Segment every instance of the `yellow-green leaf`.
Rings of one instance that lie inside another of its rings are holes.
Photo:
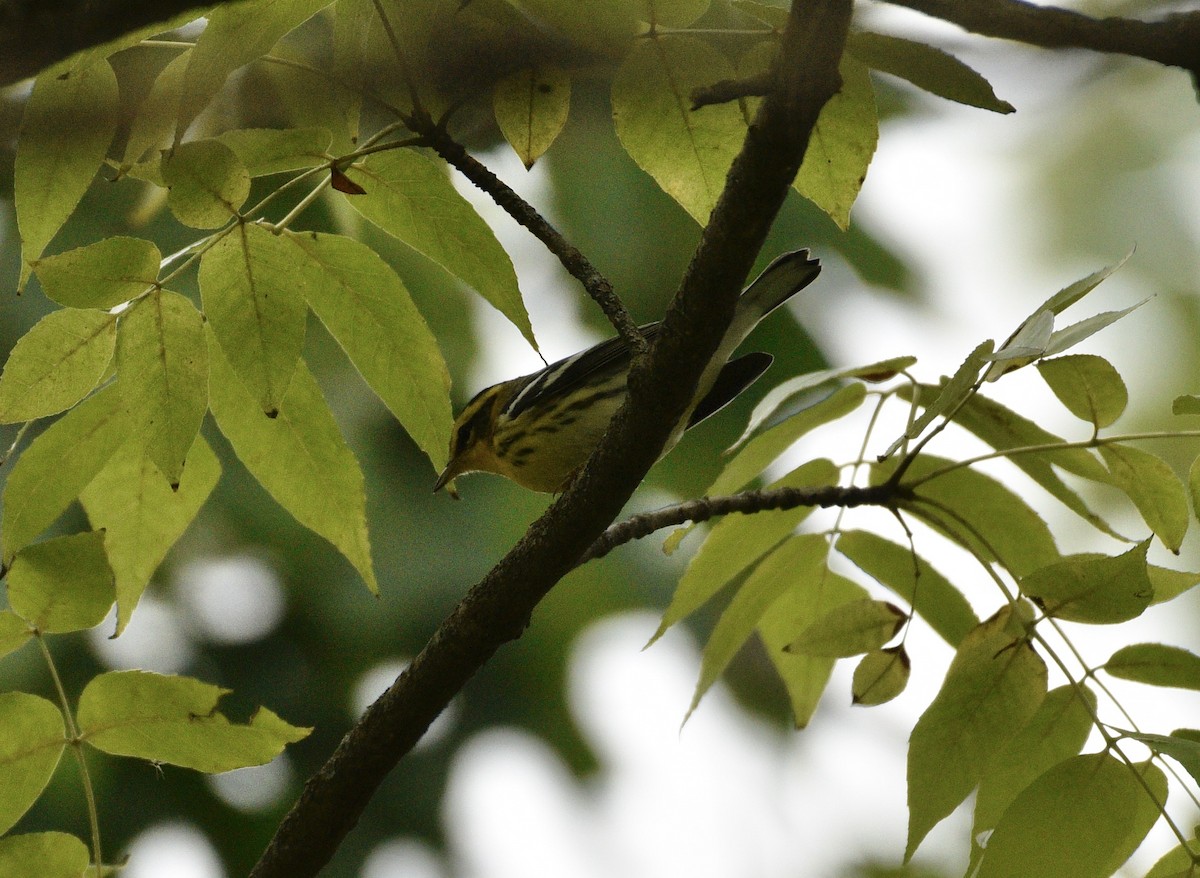
[[[807,627],[785,648],[788,652],[813,656],[848,657],[879,649],[900,631],[908,617],[903,610],[891,603],[865,598],[838,606]]]
[[[235,373],[256,400],[261,411],[271,415],[277,412],[299,361],[304,339],[307,307],[303,293],[303,276],[295,264],[295,249],[258,225],[240,225],[214,245],[202,258],[198,275],[205,317]]]
[[[22,264],[18,288],[24,287],[33,260],[39,257],[74,210],[103,163],[117,125],[119,95],[116,75],[106,59],[65,72],[45,71],[37,78],[24,110],[14,166],[13,195],[22,247]]]
[[[928,832],[955,809],[977,785],[994,754],[1034,715],[1046,694],[1047,673],[1045,664],[1028,643],[1015,640],[1008,629],[1012,611],[1008,606],[974,630],[961,642],[937,696],[915,725],[910,740],[908,759],[908,799],[910,818],[905,860],[910,859]]]
[[[162,169],[163,179],[169,190],[168,205],[177,218],[186,225],[201,229],[217,228],[235,218],[250,192],[250,174],[233,150],[216,139],[205,139],[177,145],[165,162]]]
[[[60,832],[41,832],[10,836],[0,839],[0,874],[12,876],[36,876],[40,878],[82,878],[89,864],[89,851],[82,841],[74,836]]]
[[[143,293],[155,283],[159,272],[161,254],[157,246],[149,240],[122,236],[116,236],[36,261],[32,265],[46,295],[66,307],[109,309]]]
[[[209,332],[211,409],[221,430],[251,474],[299,522],[328,540],[353,564],[373,592],[379,591],[372,563],[366,522],[364,477],[353,454],[345,442],[313,376],[301,361],[275,418],[266,418],[230,365],[213,335]]]
[[[1181,844],[1174,847],[1160,858],[1145,876],[1145,878],[1195,878],[1195,865],[1200,856],[1200,840],[1193,839],[1188,841],[1187,846]]]
[[[876,706],[891,701],[905,690],[911,671],[911,662],[902,644],[888,649],[873,650],[864,655],[856,666],[852,679],[852,703],[859,706]]]
[[[3,517],[0,523],[0,562],[8,564],[18,550],[27,545],[54,522],[95,476],[129,435],[129,423],[115,385],[99,392],[65,415],[37,437],[19,457],[8,476],[3,495]]]
[[[33,633],[28,623],[10,610],[0,610],[0,659],[19,648],[32,637]]]
[[[1037,570],[1022,578],[1020,582],[1022,593],[1035,599],[1048,615],[1071,621],[1096,624],[1112,624],[1136,618],[1149,606],[1154,591],[1147,575],[1146,555],[1150,541],[1146,540],[1119,556],[1110,556],[1092,553],[1069,556]]]
[[[97,386],[112,359],[116,338],[116,317],[103,311],[75,309],[62,309],[46,315],[14,346],[0,378],[0,423],[12,423],[30,420],[61,412],[75,404]]]
[[[93,527],[105,530],[105,548],[115,579],[118,612],[116,634],[122,633],[151,577],[170,549],[194,519],[217,483],[221,473],[220,463],[202,436],[190,448],[179,484],[173,489],[158,467],[147,455],[143,444],[136,437],[110,456],[107,463],[82,491],[80,499]]]
[[[1114,676],[1152,685],[1200,690],[1200,656],[1183,648],[1155,643],[1143,643],[1126,646],[1116,651],[1104,666],[1105,671]]]
[[[310,126],[306,127],[279,129],[236,129],[223,132],[216,139],[233,150],[247,170],[251,177],[255,177],[314,167],[328,160],[332,134],[327,128]]]
[[[907,443],[921,435],[936,418],[944,415],[948,417],[975,394],[975,387],[980,372],[993,351],[994,343],[990,339],[978,345],[968,356],[948,381],[941,387],[940,392],[927,403],[920,416],[916,417],[899,438],[890,445],[884,454],[890,456]]]
[[[571,86],[570,74],[562,68],[552,65],[540,65],[536,67],[521,69],[503,78],[496,84],[493,96],[493,111],[501,131],[528,170],[552,144],[566,123],[570,106]]]
[[[176,112],[179,104],[183,81],[191,56],[191,48],[184,48],[158,74],[149,92],[141,104],[131,125],[122,162],[122,172],[127,172],[134,166],[144,161],[158,161],[157,151],[152,157],[146,155],[152,150],[169,148],[176,123]]]
[[[1193,729],[1177,729],[1170,735],[1165,735],[1127,731],[1122,732],[1123,736],[1142,742],[1158,753],[1169,756],[1179,762],[1197,782],[1200,782],[1200,732]]]
[[[710,0],[635,0],[634,5],[641,20],[659,27],[684,28],[691,25],[709,10]]]
[[[612,83],[612,106],[616,133],[629,156],[701,225],[705,225],[724,185],[729,167],[740,148],[746,132],[746,123],[736,103],[717,104],[692,111],[690,93],[697,87],[735,76],[731,63],[709,43],[690,36],[658,36],[640,41],[621,63]]]
[[[52,776],[66,743],[66,733],[61,712],[54,704],[40,697],[20,692],[0,692],[0,774],[5,778],[0,787],[0,834],[12,827],[36,800]]]
[[[1200,396],[1192,395],[1182,395],[1175,398],[1172,405],[1172,413],[1176,415],[1195,415],[1200,414]]]
[[[117,356],[120,389],[134,429],[144,441],[147,454],[172,485],[177,485],[188,453],[198,434],[201,422],[208,408],[207,351],[201,315],[188,299],[176,293],[157,289],[136,303],[121,316],[118,335]]]
[[[16,614],[44,633],[66,633],[93,627],[102,621],[115,600],[113,577],[105,552],[103,532],[93,531],[48,540],[22,549],[13,561],[7,577],[9,602]]]
[[[136,670],[104,673],[92,679],[79,698],[77,721],[83,739],[103,752],[167,763],[210,773],[263,764],[280,754],[286,744],[302,740],[311,730],[289,725],[265,708],[259,708],[247,725],[234,724],[218,711],[218,703],[228,690],[187,677],[169,676]]]
[[[536,345],[511,261],[490,228],[468,202],[454,189],[443,166],[411,150],[397,149],[371,155],[360,164],[347,169],[347,175],[366,192],[348,199],[350,205],[378,227],[436,263],[474,289],[511,321],[531,344]]]
[[[1128,402],[1128,393],[1123,380],[1114,367],[1104,358],[1095,355],[1077,354],[1038,361],[1037,369],[1052,391],[1073,415],[1092,424],[1098,429],[1111,425],[1123,413]]]
[[[1169,550],[1177,554],[1189,525],[1188,502],[1184,487],[1170,466],[1160,457],[1130,446],[1118,444],[1104,444],[1099,449],[1112,477],[1112,483],[1127,494],[1148,526]]]
[[[346,352],[352,362],[421,449],[430,457],[435,470],[440,471],[446,462],[447,442],[453,420],[449,397],[450,377],[438,344],[399,277],[373,250],[350,238],[310,233],[286,235],[283,239],[294,246],[296,267],[305,276],[304,290],[311,308]]]
[[[1147,568],[1147,573],[1154,590],[1154,594],[1151,603],[1156,604],[1172,600],[1200,583],[1200,573],[1180,571],[1149,564]]]

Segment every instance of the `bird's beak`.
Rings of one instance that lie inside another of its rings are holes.
[[[438,477],[433,489],[434,494],[444,488],[446,488],[448,494],[456,500],[460,498],[456,488],[454,482],[455,477],[459,474],[455,465],[455,461],[451,461],[441,473]]]

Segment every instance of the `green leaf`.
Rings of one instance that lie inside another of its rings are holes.
[[[299,362],[304,340],[307,308],[303,294],[304,277],[295,264],[295,249],[258,225],[240,225],[203,255],[198,276],[205,316],[236,375],[254,397],[261,411],[271,415],[277,412]]]
[[[692,111],[690,95],[695,88],[735,76],[731,63],[711,44],[690,36],[656,36],[639,41],[624,59],[613,80],[611,94],[614,124],[619,140],[632,159],[701,226],[705,225],[725,183],[726,174],[744,139],[747,124],[737,103],[716,104]]]
[[[57,75],[89,65],[99,60],[108,58],[121,51],[138,45],[148,38],[177,29],[195,20],[202,14],[203,10],[195,7],[124,33],[108,41],[79,51],[47,69]]]
[[[1169,550],[1177,554],[1189,525],[1189,508],[1184,487],[1169,465],[1159,457],[1136,448],[1119,444],[1100,445],[1099,451],[1112,476],[1112,483],[1127,494],[1151,530]]]
[[[1105,664],[1104,669],[1113,676],[1152,685],[1200,690],[1200,656],[1180,647],[1154,643],[1140,643],[1120,648]]]
[[[1028,643],[1014,640],[1008,629],[1013,609],[1006,607],[970,633],[960,645],[936,698],[917,722],[911,735],[908,759],[908,798],[910,818],[905,860],[910,859],[930,829],[951,813],[979,782],[991,758],[1034,715],[1046,695],[1047,674],[1045,664]]]
[[[109,309],[146,292],[157,280],[162,255],[154,243],[144,239],[116,236],[53,256],[37,260],[32,264],[44,291],[49,298],[67,307]]]
[[[927,44],[871,32],[852,32],[847,39],[847,51],[872,68],[907,80],[917,87],[943,98],[967,105],[1003,114],[1013,113],[1015,109],[1011,104],[997,97],[992,87],[983,76],[950,54]]]
[[[1069,874],[1081,878],[1106,878],[1133,852],[1160,815],[1131,769],[1107,753],[1076,756],[1057,764],[1020,793],[1001,817],[983,855],[978,878],[1000,878],[1019,874],[1025,878],[1063,878],[1065,864],[1069,864]],[[1163,773],[1147,762],[1136,766],[1160,802],[1165,802],[1167,789]]]
[[[1101,269],[1064,288],[1049,298],[1033,312],[1035,316],[1044,310],[1048,310],[1053,314],[1058,315],[1071,305],[1080,300],[1116,271],[1124,265],[1133,254],[1132,250],[1114,264]]]
[[[997,480],[969,467],[959,467],[920,484],[915,490],[917,501],[910,506],[913,513],[940,529],[949,529],[954,540],[982,558],[998,561],[1019,578],[1060,559],[1052,534],[1043,520],[1025,501]],[[911,482],[948,466],[951,462],[929,455],[920,455],[908,470],[904,482]],[[977,533],[987,535],[988,544],[984,545],[962,525],[946,517],[943,509],[949,510]],[[873,469],[872,481],[883,481],[892,469],[890,465]]]
[[[435,338],[397,275],[373,250],[354,240],[337,235],[287,234],[284,240],[294,246],[294,263],[305,279],[304,290],[309,304],[369,384],[418,445],[430,457],[435,470],[441,471],[447,460],[446,438],[451,432],[453,417],[449,399],[450,375]]]
[[[689,563],[679,582],[652,642],[677,622],[685,618],[705,603],[739,574],[786,538],[813,510],[807,507],[796,508],[761,516],[729,515],[718,522]],[[770,487],[824,486],[836,482],[838,469],[827,459],[812,460]]]
[[[103,531],[94,531],[51,539],[25,548],[18,553],[8,573],[8,593],[10,606],[15,613],[43,633],[65,633],[91,628],[103,621],[115,599],[113,576],[105,552]]]
[[[1193,415],[1200,414],[1200,396],[1190,395],[1182,395],[1174,399],[1172,406],[1172,412],[1176,415]]]
[[[1098,429],[1109,426],[1119,418],[1128,403],[1128,392],[1120,375],[1108,361],[1096,355],[1070,355],[1038,362],[1037,369],[1052,391],[1071,413],[1082,420],[1090,422]]]
[[[128,442],[114,454],[79,496],[92,527],[105,530],[105,547],[115,578],[118,612],[116,634],[122,633],[151,577],[170,549],[194,519],[214,488],[221,474],[220,463],[203,437],[198,437],[188,455],[179,484],[173,489],[137,439]]]
[[[1194,514],[1200,517],[1200,455],[1192,463],[1189,468],[1188,481],[1188,489],[1191,501],[1191,507]]]
[[[1150,301],[1149,297],[1133,305],[1121,310],[1100,313],[1053,332],[1046,346],[1045,355],[1050,356],[1070,349],[1096,333],[1126,316]]]
[[[990,760],[981,781],[974,811],[972,863],[976,862],[984,851],[976,845],[980,834],[994,827],[1011,803],[1023,790],[1054,765],[1079,753],[1091,731],[1096,702],[1095,694],[1088,689],[1066,685],[1050,691],[1034,715]]]
[[[865,707],[876,706],[891,701],[905,690],[911,671],[911,663],[903,644],[887,649],[873,650],[864,655],[856,666],[852,679],[852,704]]]
[[[206,28],[197,40],[188,64],[181,93],[175,139],[177,145],[188,127],[221,89],[230,73],[269,52],[281,37],[330,4],[330,0],[261,0],[254,3],[228,3],[217,6],[208,13]]]
[[[684,28],[691,25],[708,11],[711,0],[636,0],[633,4],[641,20],[659,27],[674,28]]]
[[[265,708],[259,708],[247,725],[233,724],[217,710],[219,700],[230,691],[195,679],[134,670],[104,673],[92,679],[80,696],[77,720],[82,738],[96,748],[113,755],[130,756],[215,773],[266,763],[280,754],[286,744],[304,739],[311,730],[289,725]]]
[[[20,692],[0,692],[0,774],[5,778],[0,787],[0,834],[10,829],[39,797],[55,770],[66,742],[62,713],[54,704],[40,697]]]
[[[782,7],[752,0],[733,0],[732,6],[754,17],[778,31],[782,31],[787,22],[788,11]]]
[[[1152,605],[1169,601],[1189,590],[1200,583],[1200,573],[1185,572],[1161,567],[1154,565],[1147,565],[1147,573],[1154,590],[1154,596],[1151,601]]]
[[[250,191],[250,174],[231,148],[215,139],[205,139],[177,145],[162,167],[163,180],[169,190],[168,204],[175,216],[184,224],[199,229],[217,228],[236,218]]]
[[[117,359],[120,379],[118,385],[135,431],[144,441],[147,454],[172,485],[177,485],[188,453],[198,434],[201,422],[208,408],[207,351],[201,315],[188,299],[176,293],[157,289],[123,313],[119,324]]]
[[[910,425],[900,437],[892,443],[884,453],[884,457],[889,457],[910,441],[918,437],[940,416],[951,416],[955,410],[974,394],[979,374],[991,355],[995,343],[989,340],[977,346],[944,385],[937,396]]]
[[[34,635],[27,622],[10,610],[0,610],[0,658],[18,649]]]
[[[210,333],[210,405],[218,425],[247,469],[280,504],[302,524],[331,542],[356,568],[373,593],[379,591],[372,564],[366,522],[364,478],[356,460],[344,440],[313,376],[301,361],[275,418],[265,418]]]
[[[857,378],[869,382],[879,382],[888,380],[916,363],[916,357],[905,356],[892,358],[867,365],[842,369],[833,369],[809,373],[786,380],[768,392],[752,411],[747,427],[731,447],[731,451],[743,445],[760,426],[775,415],[790,401],[823,385],[844,378]]]
[[[1126,731],[1122,732],[1123,736],[1140,741],[1158,753],[1171,757],[1181,764],[1196,781],[1200,783],[1200,743],[1194,730],[1178,729],[1170,735],[1164,735]]]
[[[805,581],[823,576],[828,548],[826,538],[818,534],[804,534],[788,538],[764,557],[739,587],[727,607],[721,614],[704,648],[700,675],[687,716],[694,711],[703,696],[752,634],[769,607],[789,588],[802,588]]]
[[[1007,373],[1022,368],[1043,356],[1053,332],[1054,314],[1047,309],[1037,313],[1025,321],[991,358],[992,364],[985,375],[985,381],[994,382]]]
[[[1154,591],[1147,575],[1146,554],[1151,541],[1147,540],[1116,557],[1092,553],[1069,556],[1037,570],[1022,578],[1020,582],[1022,593],[1035,599],[1049,616],[1071,621],[1094,624],[1113,624],[1136,618],[1149,606]]]
[[[793,182],[793,188],[820,208],[844,231],[849,228],[850,211],[863,183],[878,142],[878,117],[868,67],[848,55],[843,55],[839,67],[843,87],[824,106],[812,134],[800,169]]]
[[[103,389],[65,415],[36,438],[20,456],[8,476],[3,495],[3,517],[0,526],[1,563],[7,565],[19,550],[28,544],[54,522],[95,476],[129,435],[129,423],[121,402],[119,392],[115,385]]]
[[[565,125],[569,111],[571,92],[570,72],[553,65],[540,65],[515,71],[497,82],[493,96],[493,111],[501,132],[528,169],[550,147]]]
[[[60,832],[41,832],[10,836],[0,839],[0,874],[12,876],[36,876],[40,878],[81,878],[89,864],[89,851],[82,841],[74,836]]]
[[[61,412],[73,406],[97,386],[112,359],[116,338],[116,317],[103,311],[64,309],[46,315],[18,341],[13,348],[0,379],[0,423],[12,423],[30,420]]]
[[[903,627],[908,617],[902,609],[888,602],[865,598],[838,606],[803,630],[797,638],[787,645],[786,651],[799,654],[840,658],[858,655],[879,649],[896,635]]]
[[[350,205],[372,223],[431,260],[474,289],[511,321],[532,345],[536,344],[511,262],[490,228],[469,203],[452,186],[443,166],[411,150],[399,149],[374,154],[347,170],[347,175],[367,192],[348,199]]]
[[[864,385],[856,382],[843,387],[824,399],[800,411],[755,437],[749,442],[727,463],[718,477],[705,492],[708,497],[732,493],[746,486],[800,438],[815,428],[839,419],[856,410],[864,400],[866,393]]]
[[[858,584],[831,571],[825,566],[816,571],[817,575],[798,580],[773,603],[759,621],[757,630],[769,656],[787,689],[796,727],[803,728],[809,723],[829,680],[836,659],[792,654],[784,649],[801,631],[839,605],[867,597],[867,592]]]
[[[1187,847],[1181,844],[1174,847],[1160,858],[1144,878],[1195,878],[1195,864],[1200,855],[1200,841],[1193,839],[1188,841]]]
[[[157,150],[169,148],[176,123],[176,114],[180,99],[185,74],[191,58],[191,48],[184,48],[158,73],[149,92],[141,104],[131,125],[121,166],[121,172],[126,173],[144,160],[156,164],[160,158]],[[151,156],[146,155],[152,150],[157,151]]]
[[[223,132],[215,139],[232,149],[252,178],[314,167],[328,161],[332,134],[327,128],[311,126],[297,128],[275,129],[236,129]]]
[[[24,109],[14,168],[13,195],[22,247],[22,262],[18,290],[24,287],[33,261],[39,257],[72,213],[103,163],[117,125],[119,95],[116,75],[107,61],[103,60],[65,73],[45,70],[37,79]]]
[[[909,548],[896,544],[868,531],[844,531],[835,544],[836,549],[866,573],[907,601],[920,616],[952,646],[957,646],[966,635],[979,624],[978,618],[963,594],[923,558],[913,554]]]

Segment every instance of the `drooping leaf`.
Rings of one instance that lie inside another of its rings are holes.
[[[0,834],[12,827],[37,799],[54,773],[66,742],[66,733],[61,712],[54,704],[42,698],[22,692],[0,692],[0,774],[5,778],[0,787]]]
[[[1096,355],[1070,355],[1041,361],[1037,365],[1037,369],[1050,388],[1067,409],[1075,416],[1091,423],[1098,429],[1109,426],[1119,418],[1128,403],[1128,392],[1120,375],[1108,361]]]
[[[161,255],[157,246],[149,240],[120,236],[115,236],[53,256],[34,261],[33,266],[46,296],[66,307],[109,309],[146,292],[158,277]]]
[[[1147,575],[1146,555],[1150,540],[1146,540],[1121,555],[1113,556],[1092,553],[1070,556],[1034,571],[1020,580],[1021,590],[1025,595],[1035,598],[1048,615],[1070,621],[1095,624],[1112,624],[1136,618],[1149,606],[1154,591]]]
[[[752,634],[769,607],[789,588],[802,588],[805,581],[822,576],[828,548],[826,538],[818,534],[804,534],[788,538],[764,557],[742,583],[719,619],[704,648],[701,671],[688,713],[693,713],[703,696]]]
[[[1012,105],[996,96],[992,87],[983,76],[950,54],[927,44],[872,32],[858,31],[850,34],[847,41],[847,50],[869,67],[907,80],[919,88],[949,100],[1003,114],[1015,112]]]
[[[1007,628],[1013,611],[1007,607],[975,629],[961,642],[936,698],[914,726],[908,754],[908,799],[910,818],[905,860],[910,859],[930,829],[952,812],[978,784],[993,755],[1015,735],[1035,713],[1046,695],[1047,674],[1045,664],[1027,642],[1015,640]]]
[[[549,148],[564,127],[568,116],[571,92],[571,75],[563,68],[552,65],[540,65],[535,67],[521,69],[500,80],[496,85],[493,97],[493,112],[501,131],[527,169]]]
[[[315,126],[275,129],[235,129],[223,132],[215,138],[234,152],[251,177],[256,177],[315,167],[328,160],[332,134],[328,129]]]
[[[829,681],[836,660],[832,658],[792,654],[785,651],[785,646],[814,621],[840,605],[867,597],[867,591],[856,583],[824,567],[819,567],[816,575],[795,581],[768,609],[759,622],[757,630],[769,657],[787,689],[796,727],[803,728],[807,726]]]
[[[1112,483],[1121,489],[1131,500],[1148,526],[1169,550],[1177,554],[1189,525],[1188,502],[1184,487],[1169,465],[1160,457],[1133,447],[1116,443],[1100,445],[1099,451],[1112,477]]]
[[[677,586],[660,625],[651,642],[659,637],[671,626],[689,615],[709,600],[735,577],[792,533],[798,524],[812,512],[811,508],[798,507],[766,516],[727,516],[717,523],[688,565]],[[772,487],[820,486],[832,484],[838,476],[837,468],[827,460],[819,459],[807,463],[776,483]]]
[[[1065,685],[1049,692],[1035,714],[990,760],[981,781],[975,805],[972,839],[977,840],[983,832],[994,827],[1007,808],[1022,790],[1056,764],[1079,753],[1091,731],[1096,701],[1095,695],[1088,688]],[[983,851],[975,842],[972,852],[972,863],[978,860]]]
[[[691,36],[659,36],[639,41],[624,59],[613,80],[611,97],[615,130],[622,145],[634,161],[701,226],[705,225],[722,189],[730,166],[739,149],[746,130],[745,121],[736,103],[717,104],[692,111],[690,95],[694,88],[735,76],[731,63],[709,43]]]
[[[289,725],[265,708],[259,708],[247,725],[234,724],[218,711],[218,703],[228,690],[190,678],[134,670],[104,673],[92,679],[80,695],[77,720],[82,738],[96,748],[114,755],[130,756],[213,773],[266,763],[280,754],[286,744],[302,740],[311,730]]]
[[[906,600],[923,619],[952,646],[957,646],[966,635],[979,624],[979,620],[964,595],[922,557],[913,555],[910,549],[891,542],[869,531],[852,530],[843,533],[835,544],[838,551],[865,572]]]
[[[66,71],[45,71],[37,77],[23,114],[14,167],[13,196],[21,238],[22,260],[18,289],[25,287],[32,261],[38,259],[89,188],[106,155],[116,129],[119,99],[117,77],[106,59]]]
[[[34,635],[27,622],[10,610],[0,610],[0,659],[18,649]]]
[[[839,419],[856,410],[865,398],[865,387],[860,383],[856,382],[845,386],[828,397],[804,409],[755,437],[749,442],[726,464],[721,473],[705,493],[710,497],[732,493],[743,488],[800,438],[815,428]]]
[[[75,309],[61,309],[45,316],[17,342],[13,348],[0,379],[0,423],[15,423],[59,413],[73,406],[97,386],[112,359],[116,338],[116,317],[103,311]]]
[[[41,878],[82,878],[90,862],[88,848],[77,837],[61,832],[37,832],[10,836],[0,839],[0,874],[15,876],[37,876]]]
[[[983,855],[979,876],[985,878],[1020,875],[1030,878],[1061,878],[1065,864],[1070,864],[1070,874],[1079,878],[1106,878],[1126,860],[1149,830],[1160,814],[1129,767],[1107,753],[1074,756],[1051,768],[1019,794],[999,820]],[[1165,803],[1167,788],[1163,772],[1147,762],[1135,766],[1160,801]]]
[[[122,314],[119,325],[117,352],[119,387],[133,428],[144,440],[146,453],[172,485],[178,484],[188,452],[196,438],[208,405],[207,347],[204,336],[203,319],[192,303],[180,294],[156,289]]]
[[[787,645],[786,651],[798,654],[839,658],[863,654],[881,648],[899,632],[908,618],[904,611],[891,603],[867,598],[840,605],[804,629],[797,638]]]
[[[181,144],[175,147],[162,168],[163,179],[169,190],[168,204],[175,216],[184,224],[199,229],[217,228],[236,218],[250,191],[250,174],[232,149],[216,139],[204,139]]]
[[[303,275],[296,269],[294,248],[257,225],[240,225],[203,255],[198,274],[205,317],[237,376],[255,398],[261,411],[270,415],[277,412],[299,361],[304,339],[307,308],[303,293]]]
[[[1154,643],[1140,643],[1119,648],[1103,666],[1110,675],[1151,685],[1200,690],[1200,656],[1180,647]]]
[[[349,204],[372,223],[431,260],[475,290],[510,320],[530,343],[536,345],[511,261],[490,228],[466,200],[452,186],[443,166],[411,150],[397,149],[371,155],[360,164],[347,169],[347,176],[364,189],[365,194],[349,198]]]
[[[65,415],[34,440],[18,459],[8,476],[3,495],[3,517],[0,527],[1,562],[7,565],[19,549],[27,545],[54,522],[95,476],[129,435],[129,423],[116,385],[103,389]]]
[[[951,414],[972,395],[981,370],[986,363],[993,350],[993,342],[988,340],[976,347],[945,384],[938,395],[922,412],[903,433],[884,453],[884,457],[889,457],[908,442],[920,436],[938,417]]]
[[[192,50],[181,91],[174,143],[179,143],[189,126],[220,90],[230,73],[269,52],[279,39],[329,4],[329,0],[263,0],[255,3],[228,3],[217,6],[207,15],[207,25]]]
[[[118,609],[116,635],[122,632],[151,577],[170,549],[194,519],[214,488],[221,474],[220,463],[203,437],[198,437],[189,451],[180,481],[174,490],[138,440],[128,442],[108,459],[107,463],[80,493],[80,499],[93,527],[105,530],[105,549],[114,574]]]
[[[905,690],[911,671],[911,663],[904,646],[901,644],[892,648],[869,651],[857,664],[852,679],[852,704],[865,707],[877,706],[891,701]]]
[[[309,304],[369,384],[440,472],[446,461],[446,438],[450,433],[453,420],[449,397],[450,378],[438,344],[398,276],[373,250],[350,238],[311,233],[286,235],[284,240],[294,246],[295,265],[305,278],[304,290]]]
[[[210,331],[210,403],[216,422],[247,469],[296,520],[328,540],[353,564],[373,593],[379,591],[371,559],[365,512],[365,490],[362,472],[341,434],[313,376],[301,362],[274,419],[265,417],[234,371]]]
[[[115,600],[113,576],[105,552],[103,531],[92,531],[48,540],[22,549],[13,561],[7,577],[9,602],[15,613],[44,633],[65,633],[92,628],[103,620]]]

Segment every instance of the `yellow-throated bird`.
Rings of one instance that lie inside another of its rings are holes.
[[[611,418],[624,401],[631,358],[628,346],[617,336],[530,374],[488,387],[472,398],[455,421],[450,441],[449,462],[434,486],[435,493],[461,474],[480,471],[502,475],[524,487],[545,493],[562,491],[601,440]],[[818,277],[820,265],[805,249],[777,257],[740,296],[731,325],[699,382],[694,401],[664,449],[665,455],[684,431],[719,410],[754,382],[773,361],[769,354],[754,351],[729,362],[729,357],[760,320]],[[640,327],[647,340],[655,338],[661,324],[654,322]]]

